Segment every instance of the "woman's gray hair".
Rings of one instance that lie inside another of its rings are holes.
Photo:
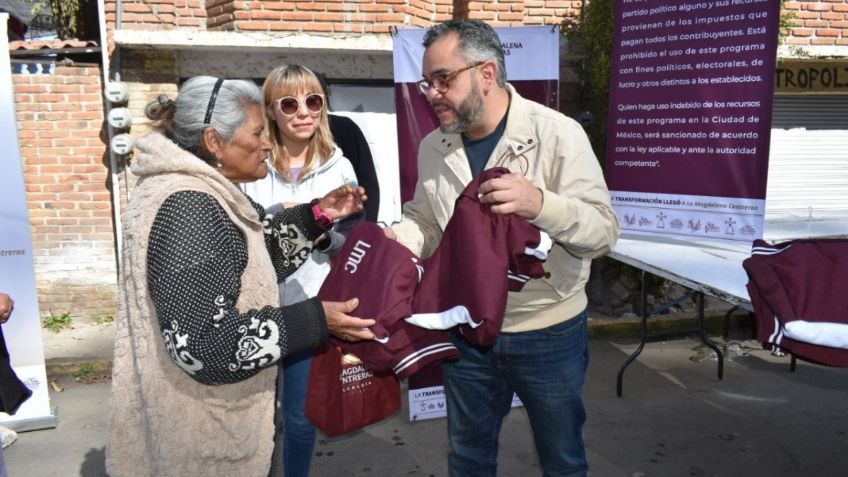
[[[457,34],[459,39],[459,46],[464,60],[469,64],[485,61],[495,61],[498,69],[496,79],[498,86],[505,87],[507,81],[503,47],[497,34],[491,26],[481,20],[454,19],[430,27],[425,34],[422,45],[427,48],[440,39],[451,34]]]
[[[213,105],[209,101],[218,78],[207,76],[198,76],[190,79],[182,85],[175,100],[169,100],[166,95],[161,95],[146,107],[146,116],[154,121],[154,127],[162,132],[182,148],[204,158],[204,154],[201,150],[202,134],[205,129],[211,126],[224,141],[229,141],[246,119],[245,107],[250,104],[262,105],[262,96],[259,88],[254,82],[243,80],[223,80]],[[209,106],[212,106],[210,121],[206,124],[205,120]]]

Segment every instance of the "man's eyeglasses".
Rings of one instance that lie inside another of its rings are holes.
[[[300,108],[300,101],[297,97],[287,96],[275,100],[278,109],[284,116],[292,116],[296,115]],[[306,96],[303,100],[304,103],[308,112],[313,114],[321,112],[323,110],[325,102],[322,94],[313,93]]]
[[[486,61],[481,61],[450,72],[437,74],[430,78],[425,77],[416,83],[420,92],[425,95],[429,93],[431,89],[441,94],[447,93],[451,82],[460,74],[465,71],[481,65]]]

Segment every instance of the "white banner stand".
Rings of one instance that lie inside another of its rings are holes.
[[[18,143],[7,29],[8,13],[0,13],[0,144],[4,144],[0,152],[0,202],[3,206],[0,210],[0,291],[9,294],[15,302],[14,310],[9,320],[2,328],[15,373],[34,393],[18,410],[13,416],[0,412],[0,424],[18,432],[57,427],[57,418],[50,410],[48,389],[37,296],[22,165]]]

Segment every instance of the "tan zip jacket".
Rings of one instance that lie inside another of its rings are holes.
[[[522,291],[509,293],[502,332],[518,332],[542,329],[572,318],[587,307],[585,287],[589,274],[591,259],[599,257],[611,250],[619,235],[619,224],[610,204],[610,198],[599,163],[581,126],[573,120],[551,109],[521,97],[511,85],[506,85],[511,97],[506,129],[485,167],[503,166],[524,176],[543,191],[544,199],[541,213],[530,222],[550,235],[555,244],[545,265],[547,277],[529,281]],[[427,257],[434,251],[453,212],[456,199],[473,177],[459,134],[443,134],[438,128],[421,141],[418,157],[418,179],[413,200],[404,204],[402,221],[393,227],[399,241],[420,256]]]

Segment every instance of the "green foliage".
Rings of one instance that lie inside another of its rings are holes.
[[[47,0],[52,10],[54,17],[54,25],[59,38],[72,38],[77,36],[79,27],[80,0]]]
[[[53,27],[56,31],[57,35],[60,39],[68,39],[78,36],[80,27],[81,0],[33,0],[32,14],[36,15],[47,10],[52,13],[53,23]]]
[[[71,375],[75,381],[85,384],[89,384],[109,381],[111,378],[111,373],[108,364],[101,362],[90,362],[86,363],[82,363],[73,368]]]
[[[95,324],[100,325],[105,325],[112,324],[114,321],[114,317],[111,315],[99,315],[94,318],[94,320]]]
[[[73,371],[72,375],[77,382],[90,382],[94,379],[97,374],[97,370],[90,364],[86,363],[81,365],[81,366]]]
[[[580,109],[591,112],[593,120],[587,131],[602,164],[606,143],[606,129],[613,30],[613,0],[594,0],[585,3],[579,20],[567,19],[562,26],[562,30],[572,50],[572,65],[581,81],[582,92]]]
[[[63,329],[69,328],[71,327],[72,319],[69,311],[65,311],[63,314],[56,316],[52,312],[42,319],[42,326],[52,332],[57,333]]]
[[[46,5],[43,0],[36,0],[32,2],[32,7],[31,12],[33,16],[35,16],[41,13],[44,9]]]
[[[780,0],[781,10],[782,13],[779,20],[778,41],[779,44],[782,43],[785,38],[790,35],[792,30],[794,27],[793,20],[797,18],[795,12],[787,11],[783,10],[783,7],[786,1],[787,0]]]

